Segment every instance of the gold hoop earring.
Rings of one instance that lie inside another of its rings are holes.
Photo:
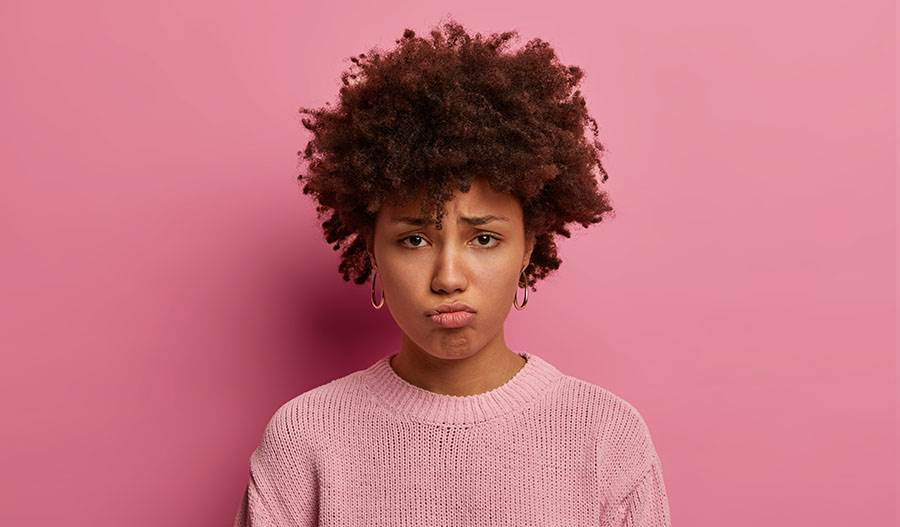
[[[377,268],[373,272],[372,281],[371,300],[372,304],[375,309],[381,309],[384,304],[385,298],[384,290],[382,292],[382,297],[379,303],[376,304],[375,299],[375,279],[377,275]]]
[[[517,310],[523,310],[528,302],[528,291],[527,276],[523,280],[525,283],[523,303],[519,305],[517,297],[518,287],[514,296],[514,305]],[[520,276],[524,276],[524,268]]]

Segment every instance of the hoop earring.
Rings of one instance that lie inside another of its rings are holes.
[[[377,268],[373,272],[372,281],[371,300],[372,304],[375,309],[381,309],[384,304],[385,298],[384,290],[382,292],[382,297],[379,303],[376,304],[375,299],[375,279],[377,275]]]
[[[517,310],[523,310],[528,302],[528,291],[527,278],[525,278],[524,298],[522,304],[519,304],[517,297],[518,287],[514,296],[514,305]],[[520,276],[524,276],[524,268]]]

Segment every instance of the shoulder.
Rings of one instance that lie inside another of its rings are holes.
[[[629,400],[608,388],[583,379],[565,374],[560,385],[561,394],[589,408],[596,419],[596,424],[601,427],[607,425],[625,432],[636,432],[649,434],[649,428],[647,422],[642,414]]]
[[[592,436],[591,452],[593,457],[591,464],[594,471],[598,492],[604,502],[620,500],[647,474],[654,470],[661,470],[661,463],[646,419],[634,405],[622,396],[605,387],[567,375],[561,385],[569,398],[584,406],[582,412],[589,416],[588,423]]]
[[[566,375],[560,387],[568,397],[577,402],[589,416],[588,423],[594,439],[598,465],[601,469],[615,465],[622,466],[626,465],[635,467],[639,472],[648,469],[655,462],[659,461],[649,425],[643,414],[629,400],[607,388],[580,378]]]
[[[362,387],[361,370],[358,370],[315,387],[301,393],[282,403],[272,417],[290,418],[301,417],[314,417],[342,402],[353,398],[361,393]]]
[[[271,415],[265,427],[261,445],[283,450],[288,449],[313,452],[328,443],[330,433],[340,427],[339,421],[345,419],[358,409],[365,397],[361,383],[361,370],[348,374],[307,390],[281,403]]]

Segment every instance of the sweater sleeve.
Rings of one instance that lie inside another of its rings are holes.
[[[662,473],[661,462],[657,459],[644,474],[635,487],[628,493],[615,510],[611,523],[606,525],[620,527],[670,527],[671,523],[667,492]]]
[[[248,484],[246,485],[244,495],[234,522],[234,527],[274,527],[278,525],[276,520],[270,511],[260,487],[251,470]]]
[[[598,435],[596,447],[598,498],[602,503],[601,527],[671,527],[667,491],[664,483],[662,462],[657,452],[647,422],[635,407],[620,397],[612,397],[606,401],[605,418]]]
[[[298,412],[297,405],[289,403],[281,407],[270,420],[256,448],[250,457],[249,468],[249,478],[233,526],[238,527],[301,527],[317,525],[318,479],[313,452],[305,438],[302,415]]]

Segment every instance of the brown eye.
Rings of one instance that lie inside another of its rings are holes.
[[[403,238],[399,241],[400,244],[405,247],[409,247],[408,245],[404,245],[405,240],[415,239],[419,241],[423,241],[423,237],[422,237],[418,235],[411,235]],[[420,245],[414,243],[413,248],[420,247]]]
[[[495,235],[487,233],[483,233],[475,237],[478,247],[486,249],[494,248],[500,244],[501,240]],[[399,240],[398,243],[403,247],[413,249],[421,247],[424,245],[424,238],[419,235],[409,235]],[[488,245],[492,241],[496,241],[493,245]]]
[[[491,248],[495,247],[500,244],[500,239],[493,235],[488,233],[484,233],[477,236],[476,239],[479,240],[479,246],[485,248]],[[491,246],[480,243],[482,241],[486,241],[484,242],[490,243],[491,240],[495,240],[497,243]]]

